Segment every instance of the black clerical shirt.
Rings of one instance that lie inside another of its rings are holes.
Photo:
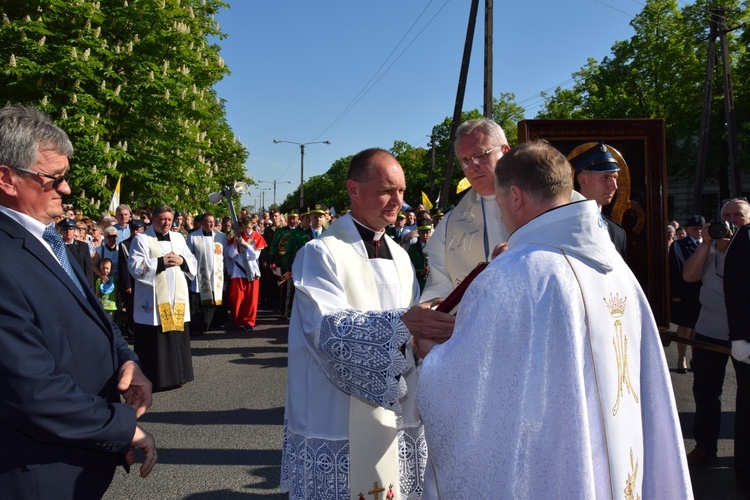
[[[388,247],[383,239],[388,237],[383,231],[379,235],[379,241],[375,242],[376,233],[355,220],[354,221],[357,229],[365,245],[368,256],[369,259],[380,258],[392,260],[392,256]]]

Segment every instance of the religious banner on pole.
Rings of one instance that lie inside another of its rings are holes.
[[[113,194],[111,202],[107,211],[111,214],[115,214],[116,208],[120,205],[120,200],[121,180],[122,176],[120,176],[116,185],[115,190]]]

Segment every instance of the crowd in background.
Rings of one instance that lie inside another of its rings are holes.
[[[246,275],[231,265],[231,258],[224,257],[224,282],[223,299],[207,324],[193,324],[191,336],[201,335],[210,329],[238,327],[252,332],[258,308],[275,311],[284,319],[289,319],[294,292],[291,279],[291,267],[296,253],[306,242],[319,236],[337,219],[347,213],[346,209],[336,213],[323,204],[317,204],[311,208],[283,213],[276,209],[253,214],[249,207],[242,207],[238,216],[237,225],[246,235],[258,234],[264,243],[256,242],[258,275],[246,281],[255,282],[253,313],[238,323],[236,316],[239,312],[234,306],[236,302],[229,294],[233,278]],[[152,223],[151,209],[144,207],[133,210],[126,204],[117,206],[114,214],[104,213],[97,221],[85,215],[81,209],[67,204],[63,215],[56,220],[58,229],[69,246],[85,246],[89,260],[77,260],[114,324],[118,325],[127,339],[133,341],[133,278],[127,267],[127,249],[135,235],[146,230]],[[423,250],[435,226],[443,215],[440,209],[428,210],[420,204],[413,208],[405,205],[394,224],[386,228],[386,234],[409,252],[421,289],[429,272],[429,258]],[[171,231],[180,233],[187,241],[191,233],[202,230],[201,221],[206,214],[175,211]],[[212,224],[210,232],[223,234],[224,253],[228,242],[236,243],[235,234],[236,229],[231,217],[226,216]],[[205,322],[205,316],[192,305],[191,310],[194,322]]]

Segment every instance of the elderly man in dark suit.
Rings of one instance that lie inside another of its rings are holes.
[[[135,447],[144,451],[145,458],[139,474],[147,476],[157,460],[154,437],[137,425],[136,419],[151,405],[151,384],[139,369],[137,356],[129,350],[118,329],[111,325],[78,266],[70,264],[71,257],[53,223],[62,213],[62,197],[70,193],[69,157],[74,151],[66,134],[35,108],[11,105],[0,110],[0,254],[8,265],[0,267],[0,289],[4,294],[0,306],[0,420],[0,439],[6,451],[0,454],[0,493],[5,499],[61,499],[100,498],[106,492],[118,464],[133,464]]]
[[[750,245],[750,225],[745,225],[737,229],[734,237],[727,250],[724,271],[724,291],[730,339],[732,343],[731,349],[737,384],[734,438],[734,464],[737,486],[750,498],[750,429],[748,425],[750,418],[750,323],[748,319],[747,306],[750,301]],[[745,199],[735,200],[734,209],[747,212],[750,208]]]

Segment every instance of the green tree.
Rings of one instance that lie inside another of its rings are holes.
[[[575,85],[571,90],[557,89],[553,95],[545,96],[545,105],[537,118],[665,118],[669,174],[690,178],[694,174],[704,88],[709,20],[708,9],[717,6],[719,2],[699,0],[678,10],[676,0],[648,0],[643,9],[631,22],[636,34],[628,40],[615,42],[612,53],[599,63],[590,58],[581,70],[573,74]],[[707,177],[725,178],[727,152],[721,67],[716,65],[713,76],[713,93]],[[741,143],[748,144],[748,115],[739,110],[747,110],[748,33],[732,31],[728,36],[733,66],[737,67],[734,80],[737,103]],[[747,26],[748,14],[747,6],[740,8],[738,1],[721,2],[728,7],[727,16],[736,28]]]
[[[50,115],[69,134],[76,150],[72,164],[72,202],[92,216],[106,209],[118,178],[122,176],[121,201],[139,205],[169,203],[181,209],[202,210],[208,208],[207,194],[245,176],[246,148],[235,138],[225,118],[224,105],[211,87],[229,72],[219,54],[219,46],[208,41],[224,37],[213,15],[228,5],[218,0],[19,0],[3,3],[0,31],[0,59],[9,63],[1,67],[0,92],[6,102],[32,103]]]
[[[525,109],[515,102],[515,94],[511,93],[500,93],[499,97],[493,97],[493,118],[503,129],[509,144],[514,147],[518,142],[517,123],[525,118]]]
[[[585,84],[594,87],[592,93],[596,92],[596,83],[591,75],[595,74],[598,70],[598,63],[592,58],[588,58],[585,66],[579,71],[573,74],[575,84],[572,89],[565,89],[558,87],[552,95],[542,92],[541,94],[544,100],[544,105],[535,118],[542,119],[586,119],[591,118],[590,112],[587,108],[588,103],[586,98],[589,94],[586,90]]]

